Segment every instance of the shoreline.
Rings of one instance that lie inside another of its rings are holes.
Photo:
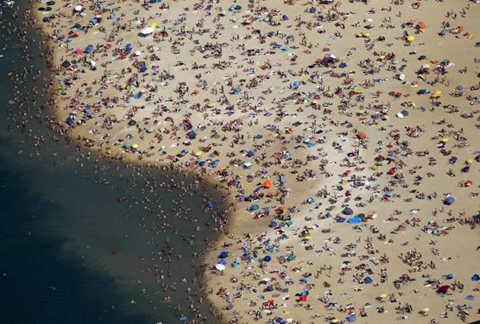
[[[115,160],[124,162],[140,168],[145,167],[160,168],[164,170],[172,170],[176,173],[185,174],[193,179],[197,179],[202,178],[202,182],[207,185],[218,190],[225,199],[224,203],[231,209],[226,217],[226,227],[222,230],[217,232],[219,237],[212,244],[202,257],[202,267],[207,267],[204,272],[205,290],[208,301],[216,308],[218,312],[225,311],[225,307],[219,297],[215,297],[210,293],[212,286],[216,287],[223,286],[222,281],[226,280],[225,275],[220,277],[209,269],[215,261],[217,253],[222,250],[222,244],[229,240],[238,252],[240,243],[244,235],[251,232],[253,238],[257,235],[262,236],[264,232],[267,237],[274,235],[271,231],[269,232],[266,226],[271,219],[271,215],[260,221],[263,225],[263,227],[254,221],[245,219],[249,213],[239,210],[244,204],[240,206],[235,199],[233,192],[224,187],[218,180],[214,173],[210,174],[206,172],[200,173],[198,169],[190,168],[182,163],[166,162],[162,160],[157,160],[153,161],[148,156],[144,159],[139,158],[138,153],[130,153],[123,151],[120,146],[103,148],[91,146],[85,143],[90,140],[87,136],[78,135],[76,137],[73,131],[64,126],[62,134],[69,138],[77,145],[107,160]],[[62,103],[56,101],[51,108],[55,114],[59,127],[62,127],[60,122],[66,118],[61,107]],[[323,178],[314,180],[318,187],[335,186],[339,179],[332,179]],[[320,227],[332,229],[335,225],[324,223]],[[226,315],[226,320],[233,319],[236,315],[229,312]],[[371,206],[373,214],[377,208],[382,208],[381,204]],[[338,230],[345,233],[348,238],[351,234],[344,229],[333,229],[333,231]],[[55,48],[55,41],[49,40],[48,42],[51,49]],[[42,33],[48,38],[48,31],[41,29]],[[55,90],[52,88],[52,98],[55,98]],[[52,56],[52,63],[55,59]],[[210,288],[206,287],[210,284]]]
[[[97,159],[101,159],[108,163],[113,162],[119,162],[130,168],[139,169],[152,169],[167,173],[172,175],[176,178],[180,175],[191,180],[199,186],[206,188],[205,193],[213,194],[215,198],[220,198],[219,205],[225,208],[229,212],[223,212],[223,217],[227,220],[225,229],[219,230],[215,230],[217,239],[209,243],[209,247],[197,258],[201,261],[205,261],[209,253],[217,247],[224,237],[228,236],[231,225],[230,219],[235,212],[230,210],[234,207],[235,203],[229,192],[223,187],[219,186],[212,176],[203,174],[199,174],[187,169],[179,169],[174,167],[173,163],[154,162],[150,161],[145,162],[137,158],[133,155],[119,151],[112,153],[91,147],[85,144],[84,139],[72,136],[67,127],[61,125],[61,104],[56,102],[58,89],[55,86],[54,75],[59,72],[54,68],[54,53],[55,43],[49,39],[47,31],[38,24],[32,26],[32,28],[38,30],[42,38],[41,45],[43,50],[48,50],[44,54],[50,73],[48,90],[49,94],[47,94],[49,107],[47,112],[49,116],[49,128],[57,135],[62,136],[76,148],[86,152],[95,154]],[[200,287],[202,293],[207,297],[207,287],[206,283],[208,279],[204,270],[207,266],[205,262],[200,262],[202,263],[198,268],[202,273]],[[34,21],[41,17],[35,9],[36,5],[34,0],[28,0],[32,2],[30,6],[32,12],[28,15],[30,20]],[[209,298],[206,299],[213,308],[209,308],[213,316],[220,322],[222,317]]]

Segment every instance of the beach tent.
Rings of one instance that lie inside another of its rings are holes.
[[[348,218],[347,223],[352,224],[357,224],[362,222],[362,218],[358,217],[353,217],[349,219]]]

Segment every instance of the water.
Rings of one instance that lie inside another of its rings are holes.
[[[40,107],[46,103],[46,82],[38,77],[40,71],[47,71],[43,59],[28,60],[24,58],[25,44],[21,44],[10,26],[25,21],[21,15],[16,18],[11,9],[1,8],[0,17],[0,105],[0,316],[3,323],[177,323],[183,313],[191,319],[195,314],[188,309],[189,304],[198,309],[207,322],[214,322],[208,311],[208,305],[200,300],[201,271],[198,258],[207,246],[205,242],[215,237],[215,232],[211,230],[213,219],[222,210],[204,212],[205,199],[218,196],[213,189],[193,186],[191,179],[151,168],[136,169],[119,162],[104,161],[56,136],[43,120],[49,115]],[[41,52],[34,32],[29,29],[28,53],[35,54]],[[6,75],[13,71],[26,77],[13,80]],[[185,181],[186,192],[173,182]]]

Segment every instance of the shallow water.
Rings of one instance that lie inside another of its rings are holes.
[[[20,86],[7,76],[8,72],[24,73],[24,80],[30,80],[41,71],[45,71],[45,63],[41,58],[29,62],[21,55],[26,44],[21,44],[8,25],[21,21],[23,17],[15,18],[11,9],[1,9],[0,51],[0,232],[0,299],[2,323],[131,323],[178,322],[181,315],[194,316],[187,308],[190,302],[212,323],[207,304],[199,302],[200,279],[199,258],[192,258],[193,251],[199,256],[206,247],[205,241],[216,237],[211,229],[212,215],[220,210],[204,212],[206,191],[201,188],[197,194],[191,185],[186,193],[172,183],[182,181],[188,185],[193,180],[154,169],[138,170],[118,162],[100,160],[62,139],[55,140],[52,131],[35,116],[49,116],[39,108],[46,99],[39,95],[46,93],[46,82],[39,80],[24,83]],[[40,49],[34,38],[29,43],[28,53],[37,53]],[[12,98],[17,90],[21,99],[14,103]],[[166,296],[172,297],[170,303],[163,303]],[[215,193],[210,190],[210,200]],[[38,95],[31,89],[39,90]]]

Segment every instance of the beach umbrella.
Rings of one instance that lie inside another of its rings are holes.
[[[352,323],[356,321],[357,319],[355,315],[356,314],[350,314],[350,315],[346,317],[348,318],[346,318],[349,323]]]
[[[252,165],[252,163],[247,161],[243,163],[243,168],[245,169],[249,169]]]
[[[145,36],[147,36],[153,33],[155,30],[154,28],[149,26],[145,28],[140,31],[140,35]]]
[[[421,21],[417,23],[416,28],[422,30],[426,29],[427,27],[426,23],[422,21]]]
[[[268,262],[272,261],[271,260],[271,256],[268,255],[264,257],[263,260],[263,261]]]
[[[373,283],[373,279],[371,277],[367,276],[368,277],[365,277],[363,281],[365,284],[369,284]]]
[[[479,281],[480,281],[480,275],[476,273],[471,277],[471,280],[476,282]]]
[[[335,218],[336,222],[341,223],[345,222],[346,219],[344,217],[338,216]]]
[[[69,68],[71,65],[71,64],[68,60],[64,60],[61,65],[61,66],[65,68]]]
[[[430,97],[433,99],[441,98],[440,97],[442,93],[441,90],[435,90],[431,95]]]
[[[353,209],[352,209],[349,207],[345,207],[342,211],[343,214],[346,215],[352,215],[353,213]]]
[[[94,47],[93,45],[89,44],[85,49],[84,53],[85,51],[85,53],[89,54],[93,53]]]
[[[271,180],[268,179],[266,180],[262,183],[262,187],[266,189],[270,188],[272,185]]]
[[[223,259],[228,257],[229,255],[228,251],[222,251],[218,256],[218,258]]]
[[[184,322],[188,321],[188,317],[184,315],[183,315],[178,319],[183,322]]]
[[[213,208],[215,206],[215,202],[210,200],[207,202],[207,207],[209,208]],[[228,254],[227,255],[228,257]]]
[[[455,199],[454,197],[449,195],[449,196],[446,197],[443,202],[446,205],[452,205],[454,203]]]
[[[252,150],[248,150],[245,155],[248,157],[253,157],[255,155],[253,151]]]
[[[437,293],[445,294],[447,293],[449,288],[450,288],[450,285],[443,285],[441,286],[437,289]]]
[[[253,204],[249,207],[249,211],[253,212],[259,210],[259,205],[257,204]]]
[[[222,271],[223,271],[227,268],[226,267],[225,265],[218,263],[220,264],[216,264],[216,266],[215,266],[217,270]]]
[[[81,12],[83,9],[84,8],[80,5],[76,5],[74,8],[74,11],[77,12]]]
[[[189,139],[194,139],[196,138],[196,134],[195,131],[191,130],[188,132],[186,133],[188,134],[186,134]]]
[[[362,131],[358,133],[357,136],[358,138],[362,140],[366,138],[367,136],[368,135],[364,132]]]

